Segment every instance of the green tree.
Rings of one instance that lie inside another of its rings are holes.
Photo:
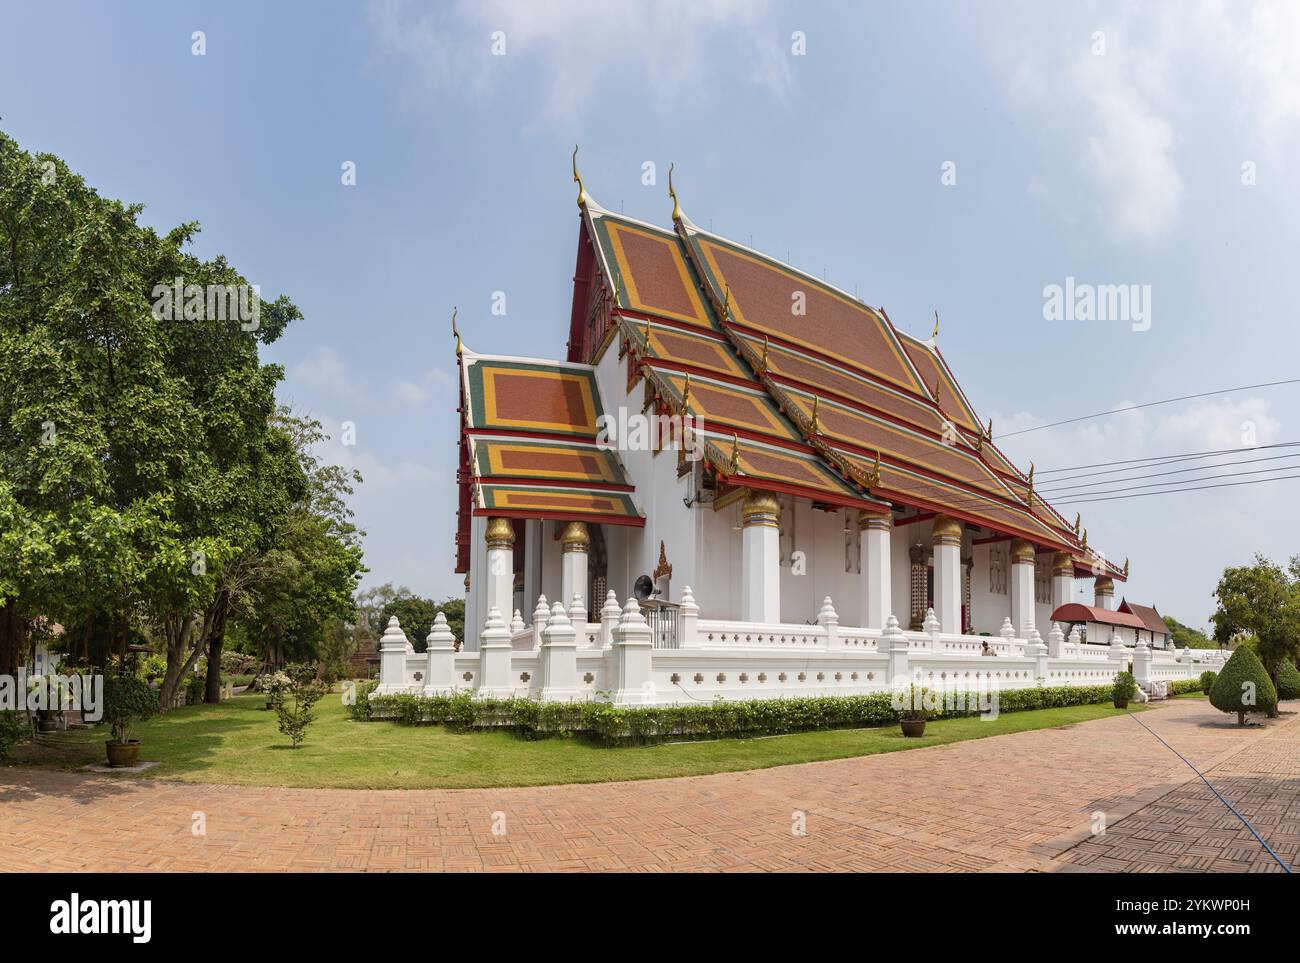
[[[1182,623],[1176,619],[1164,614],[1162,617],[1171,630],[1172,640],[1175,647],[1185,647],[1195,649],[1214,649],[1219,647],[1217,643],[1203,632]]]
[[[1255,637],[1254,649],[1270,676],[1275,677],[1282,661],[1294,661],[1300,651],[1300,556],[1292,557],[1286,569],[1258,554],[1253,565],[1226,568],[1215,591],[1218,607],[1213,617],[1216,641],[1225,646],[1246,632]]]
[[[1238,717],[1238,725],[1244,725],[1246,712],[1260,711],[1273,715],[1276,711],[1277,691],[1262,663],[1249,646],[1239,646],[1225,664],[1209,692],[1209,699],[1212,705],[1224,712],[1235,712]]]

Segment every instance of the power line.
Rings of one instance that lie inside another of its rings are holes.
[[[1197,491],[1227,487],[1233,487],[1263,484],[1268,482],[1300,478],[1300,474],[1294,475],[1282,475],[1264,479],[1255,479],[1250,481],[1222,483],[1213,485],[1195,486],[1134,494],[1082,499],[1068,499],[1061,504],[1088,504],[1086,503],[1120,500],[1190,491]]]
[[[1150,488],[1157,488],[1189,482],[1196,483],[1227,478],[1250,476],[1285,470],[1291,470],[1299,466],[1279,466],[1243,472],[1232,472],[1193,479],[1180,479],[1175,481],[1157,482],[1123,488],[1108,489],[1099,491],[1082,491],[1077,493],[1078,496],[1088,496],[1127,492]],[[1131,479],[1123,479],[1115,481],[1127,481]]]
[[[1209,465],[1203,465],[1143,475],[1133,475],[1121,478],[1116,478],[1059,487],[1042,489],[1041,494],[1045,495],[1074,491],[1080,489],[1093,488],[1100,485],[1128,482],[1150,478],[1204,471],[1222,467],[1235,467],[1239,465],[1289,459],[1300,457],[1300,452],[1288,454]],[[1180,481],[1198,481],[1207,479],[1184,479]],[[1207,478],[1222,477],[1228,476],[1207,476]],[[1162,484],[1175,484],[1174,481]]]
[[[1045,429],[1111,415],[1189,400],[1240,391],[1300,383],[1300,379],[1289,379],[1278,381],[1198,393],[1105,411],[1011,432],[1000,434],[996,438],[1004,438]]]
[[[1275,444],[1256,444],[1233,448],[1215,448],[1211,451],[1190,451],[1175,455],[1153,455],[1146,457],[1132,457],[1115,461],[1102,461],[1089,465],[1072,465],[1068,468],[1040,468],[1038,473],[1040,477],[1046,474],[1056,474],[1062,472],[1080,472],[1087,468],[1104,468],[1110,465],[1134,465],[1146,460],[1152,462],[1144,468],[1153,468],[1168,461],[1184,461],[1198,457],[1209,457],[1213,455],[1231,455],[1244,451],[1265,451],[1271,448],[1289,448],[1300,446],[1300,442],[1279,442]],[[1052,482],[1065,481],[1065,478],[1052,478]]]

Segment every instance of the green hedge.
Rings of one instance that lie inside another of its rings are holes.
[[[456,730],[506,729],[526,738],[576,734],[609,745],[644,744],[666,740],[782,734],[809,730],[884,726],[899,721],[889,693],[853,696],[730,701],[659,707],[617,706],[602,702],[544,703],[526,699],[481,700],[468,693],[434,697],[410,694],[373,696],[373,685],[357,686],[356,700],[348,712],[357,720],[385,719],[406,725],[442,724]],[[1109,702],[1111,698],[1110,685],[1086,687],[1046,687],[998,692],[999,713]],[[976,716],[978,709],[938,711],[932,717]],[[977,695],[971,692],[967,704],[978,705]]]
[[[1169,683],[1169,696],[1175,696],[1193,692],[1197,692],[1204,691],[1201,679],[1176,680]]]

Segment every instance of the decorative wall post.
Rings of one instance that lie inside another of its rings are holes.
[[[488,609],[496,608],[499,614],[512,612],[514,591],[513,552],[515,537],[512,523],[507,517],[491,517],[485,532],[487,551],[487,603]]]
[[[890,551],[891,547],[892,514],[881,515],[859,511],[858,520],[862,561],[860,566],[863,606],[862,627],[870,629],[883,629],[892,610],[891,567]]]
[[[607,593],[600,615],[601,628],[598,637],[598,647],[603,649],[611,646],[613,641],[613,631],[618,622],[621,615],[621,608],[618,604],[615,591],[611,589]]]
[[[1139,637],[1132,653],[1133,671],[1135,679],[1140,686],[1145,686],[1152,682],[1151,668],[1153,659],[1153,653],[1146,641]]]
[[[1067,552],[1058,552],[1053,555],[1052,568],[1052,599],[1053,611],[1058,608],[1072,601],[1074,564],[1072,556]]]
[[[932,528],[935,610],[943,632],[961,634],[961,559],[962,525],[957,519],[944,515],[936,515]]]
[[[780,598],[779,507],[775,497],[765,492],[751,490],[746,493],[742,507],[742,549],[741,620],[746,622],[767,623],[779,623],[781,619]]]
[[[1076,655],[1081,654],[1079,648],[1083,643],[1083,639],[1080,627],[1077,624],[1072,626],[1071,630],[1067,638],[1067,645],[1072,647],[1072,653]]]
[[[479,661],[479,672],[477,695],[482,698],[502,699],[512,697],[514,688],[511,673],[512,646],[510,636],[499,609],[494,606],[490,609],[480,636]]]
[[[1029,541],[1017,538],[1013,540],[1011,548],[1010,580],[1011,612],[1012,624],[1019,638],[1027,638],[1029,630],[1035,623],[1035,548]]]
[[[619,622],[615,628],[613,645],[615,690],[612,699],[615,704],[622,705],[654,704],[655,696],[652,669],[652,635],[650,627],[641,613],[635,597],[629,597]]]
[[[574,592],[568,612],[568,617],[576,632],[583,632],[587,623],[588,610],[582,595]]]
[[[1112,630],[1108,657],[1115,672],[1126,671],[1129,659],[1129,651],[1124,645],[1117,630]]]
[[[539,649],[543,632],[549,620],[550,612],[546,595],[540,594],[536,606],[533,612],[533,649]]]
[[[1094,589],[1094,607],[1114,611],[1114,583],[1110,577],[1099,576],[1095,578]]]
[[[1035,678],[1046,679],[1048,671],[1048,646],[1044,644],[1041,635],[1037,629],[1033,627],[1023,647],[1023,653],[1026,657],[1035,659]]]
[[[522,617],[520,610],[516,607],[509,625],[509,629],[512,639],[527,628]]]
[[[828,650],[838,650],[843,648],[843,644],[838,632],[839,620],[838,614],[834,608],[831,597],[825,597],[818,615],[818,623],[825,631],[826,646]]]
[[[1061,659],[1065,658],[1065,650],[1066,638],[1058,623],[1053,622],[1048,638],[1048,656],[1052,659]],[[1072,634],[1071,641],[1075,641]]]
[[[409,642],[396,616],[391,616],[380,642],[380,683],[375,692],[382,695],[404,692],[407,686],[406,673]]]
[[[576,651],[577,645],[576,630],[560,602],[556,602],[544,634],[540,655],[542,688],[540,693],[541,701],[571,702],[578,697]]]
[[[455,638],[450,629],[443,611],[439,610],[436,615],[427,640],[425,676],[423,686],[423,694],[427,696],[448,695],[454,691],[454,651]]]
[[[1014,641],[1017,634],[1011,622],[1011,618],[1008,616],[1004,618],[1003,624],[998,633],[1003,641],[1010,646]]]
[[[588,579],[588,558],[590,537],[586,522],[573,521],[566,524],[561,536],[561,550],[562,586],[560,600],[573,599],[575,595],[581,600],[585,600],[589,592]],[[587,620],[585,613],[581,620],[584,624]],[[569,615],[572,621],[573,615],[571,607]]]
[[[939,636],[942,631],[942,625],[935,612],[933,606],[927,609],[926,617],[922,626],[922,631],[930,638],[930,647],[932,652],[937,653],[940,651],[940,640]]]
[[[697,625],[699,609],[690,586],[686,585],[683,590],[679,609],[678,642],[679,648],[695,648],[699,646]]]
[[[878,651],[887,657],[885,682],[893,687],[908,685],[909,663],[909,646],[896,617],[890,615],[878,645]]]

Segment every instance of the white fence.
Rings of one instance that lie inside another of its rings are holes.
[[[576,601],[567,612],[558,602],[548,610],[542,597],[528,626],[517,611],[509,625],[494,608],[481,632],[479,652],[455,652],[453,636],[440,612],[429,637],[427,652],[416,654],[394,617],[382,638],[379,694],[472,692],[485,697],[561,701],[602,700],[621,704],[658,705],[760,698],[865,694],[886,691],[899,682],[968,689],[1107,684],[1129,665],[1141,686],[1192,678],[1223,663],[1223,653],[1203,650],[1152,650],[1144,643],[1128,648],[1115,636],[1110,646],[1083,643],[1075,631],[1067,639],[1054,624],[1045,643],[1036,628],[1027,625],[1019,638],[1007,618],[998,637],[941,634],[931,611],[922,632],[903,631],[892,616],[884,630],[840,626],[831,599],[826,598],[814,624],[762,624],[698,619],[698,608],[689,588],[684,591],[671,643],[655,635],[634,598],[621,607],[611,591],[597,623],[586,622],[585,607]]]

